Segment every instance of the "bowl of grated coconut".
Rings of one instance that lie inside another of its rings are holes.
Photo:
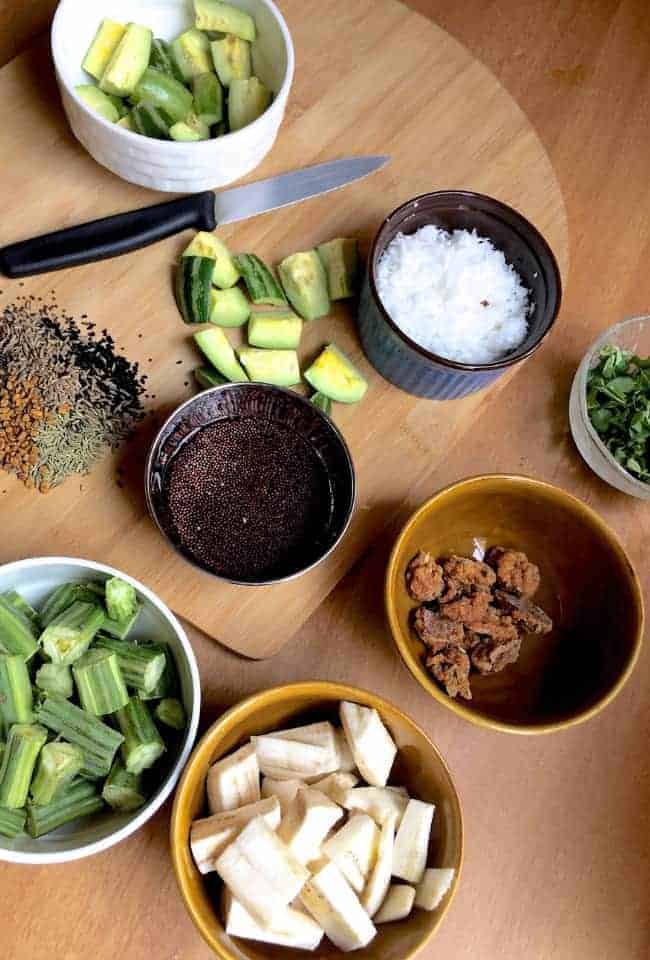
[[[467,191],[440,191],[412,199],[391,213],[381,226],[371,247],[359,312],[359,333],[368,359],[385,378],[410,394],[441,400],[463,397],[486,387],[510,367],[531,355],[539,346],[553,324],[561,303],[561,279],[556,259],[539,231],[517,211],[490,197]]]

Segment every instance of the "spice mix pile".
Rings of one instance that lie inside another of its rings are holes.
[[[98,335],[92,322],[79,323],[52,302],[25,296],[5,306],[0,314],[0,468],[14,474],[28,486],[45,493],[73,474],[87,474],[107,450],[116,448],[127,437],[144,414],[141,402],[146,377],[138,374],[138,365],[115,353],[115,343],[105,329]]]

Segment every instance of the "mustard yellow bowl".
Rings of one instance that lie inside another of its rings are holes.
[[[359,960],[409,960],[433,935],[450,905],[458,886],[463,856],[463,826],[460,802],[453,780],[438,750],[421,729],[397,707],[371,692],[335,683],[312,681],[277,687],[259,693],[230,709],[207,731],[194,750],[176,793],[171,825],[172,859],[181,894],[191,917],[202,936],[217,957],[228,960],[286,960],[289,954],[298,958],[304,952],[228,937],[219,917],[220,883],[216,874],[201,876],[194,864],[188,845],[191,821],[205,813],[205,779],[210,764],[244,743],[251,736],[283,727],[319,720],[338,720],[338,701],[349,700],[377,709],[399,748],[390,783],[405,785],[412,796],[436,804],[428,863],[433,866],[456,868],[456,875],[451,889],[438,909],[432,912],[417,910],[406,920],[379,926],[377,936],[369,946],[353,954]],[[303,954],[322,960],[340,960],[341,952],[324,939],[317,951]]]
[[[399,535],[390,556],[385,583],[385,599],[389,625],[398,650],[411,673],[435,700],[465,719],[482,726],[513,733],[530,734],[552,732],[592,718],[617,696],[634,669],[640,650],[645,620],[641,585],[620,541],[602,519],[585,503],[554,485],[522,476],[488,475],[462,480],[438,492],[412,515]],[[424,647],[411,627],[413,609],[419,606],[406,591],[405,572],[409,561],[420,548],[438,557],[453,554],[468,556],[495,544],[521,550],[541,569],[541,585],[534,600],[553,618],[554,630],[547,636],[525,638],[518,662],[491,676],[471,675],[472,700],[451,699],[423,666]]]

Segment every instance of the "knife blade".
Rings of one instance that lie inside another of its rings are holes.
[[[118,256],[146,246],[189,228],[200,230],[214,230],[218,223],[236,222],[332,191],[363,178],[384,166],[389,160],[389,156],[368,156],[334,160],[217,193],[209,191],[101,219],[15,243],[0,249],[0,272],[11,278],[18,278],[52,271]]]

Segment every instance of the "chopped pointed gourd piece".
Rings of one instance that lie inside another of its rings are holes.
[[[194,98],[194,111],[202,121],[210,127],[221,121],[223,114],[223,94],[221,85],[215,73],[210,72],[195,76],[192,83],[192,87]]]
[[[89,47],[82,64],[83,69],[97,80],[101,79],[106,67],[126,30],[126,25],[105,17],[101,23]]]
[[[376,859],[380,833],[374,821],[365,814],[356,814],[322,845],[323,854],[336,864],[356,892],[362,893]]]
[[[303,325],[302,319],[286,307],[274,308],[256,304],[250,312],[250,319],[248,329],[248,341],[251,346],[268,349],[289,350],[295,350],[299,346]]]
[[[119,758],[114,761],[102,791],[102,799],[114,810],[121,812],[131,812],[141,807],[146,801],[146,794],[143,789],[142,782],[142,775],[128,772]]]
[[[191,113],[194,103],[192,95],[188,89],[182,83],[160,70],[150,65],[144,72],[130,99],[135,105],[143,101],[153,106],[161,109],[174,121],[184,120]]]
[[[134,107],[131,113],[131,119],[137,133],[152,138],[166,140],[170,139],[169,131],[175,122],[173,118],[165,109],[143,100]]]
[[[391,883],[393,857],[396,823],[397,816],[393,813],[384,822],[381,829],[377,847],[377,856],[361,896],[361,902],[370,917],[374,917],[386,898]]]
[[[243,326],[249,319],[251,312],[250,306],[243,292],[237,286],[226,289],[212,289],[210,296],[210,311],[209,322],[222,327],[229,328]]]
[[[225,243],[218,238],[215,234],[199,230],[183,253],[182,257],[197,256],[214,260],[214,268],[212,283],[223,290],[234,287],[241,275],[233,257]]]
[[[194,0],[195,24],[198,30],[211,31],[234,35],[248,41],[254,41],[256,37],[255,21],[252,16],[245,11],[237,7],[219,0]]]
[[[209,39],[200,29],[192,28],[183,33],[171,43],[172,54],[185,82],[189,84],[195,76],[212,71],[213,67]]]
[[[337,238],[317,247],[317,252],[326,270],[329,298],[333,301],[354,296],[356,292],[359,268],[358,245],[356,239],[346,238]]]
[[[210,320],[211,304],[210,298],[214,269],[214,262],[210,258],[195,256],[183,256],[176,270],[176,298],[179,309],[185,323],[206,323]]]
[[[22,833],[24,829],[27,815],[25,809],[13,809],[5,807],[0,807],[0,835],[10,839],[14,839]]]
[[[435,809],[434,805],[419,800],[411,799],[408,803],[396,836],[393,860],[393,875],[402,879],[409,883],[418,884],[422,879],[426,865],[431,828]]]
[[[32,777],[39,754],[47,739],[47,730],[42,726],[35,724],[14,724],[10,729],[0,768],[0,806],[16,809],[24,807],[27,800]]]
[[[413,907],[415,896],[415,889],[411,886],[403,884],[399,885],[395,884],[390,887],[382,905],[374,917],[375,923],[395,922],[404,919],[409,916]]]
[[[40,615],[22,595],[15,590],[8,590],[1,595],[10,605],[30,621],[36,633],[40,633],[41,627]]]
[[[346,737],[356,764],[363,778],[372,786],[384,787],[387,783],[397,750],[396,746],[376,710],[349,702],[341,702],[340,707],[340,714]]]
[[[289,907],[277,912],[271,925],[262,926],[224,886],[222,902],[222,910],[225,929],[228,935],[290,948],[312,951],[318,947],[324,934],[322,928],[308,915],[301,910]]]
[[[154,723],[146,703],[134,695],[124,707],[115,713],[115,718],[124,738],[121,748],[122,758],[128,772],[138,774],[144,770],[151,768],[165,751],[165,745]]]
[[[110,123],[116,123],[120,118],[120,112],[110,96],[93,84],[77,84],[74,89],[77,95],[89,108]]]
[[[71,668],[65,664],[44,663],[37,671],[35,679],[36,686],[42,691],[47,694],[52,694],[68,700],[73,694],[73,680]]]
[[[313,788],[302,786],[297,792],[278,829],[278,835],[287,845],[295,857],[302,863],[306,864],[319,856],[321,845],[334,826],[344,816],[344,811],[324,794]]]
[[[330,303],[327,286],[327,276],[322,262],[315,250],[309,250],[296,253],[285,258],[277,267],[284,291],[297,313],[306,320],[313,320],[328,314],[330,309]]]
[[[237,131],[251,124],[267,110],[272,100],[272,93],[255,75],[247,78],[232,78],[229,89],[228,108],[228,121],[231,132]]]
[[[80,658],[87,650],[95,635],[102,626],[106,617],[104,610],[99,605],[76,601],[48,624],[39,639],[45,653],[53,662],[70,665]]]
[[[293,800],[298,790],[304,785],[304,781],[297,779],[287,779],[285,780],[277,779],[267,776],[263,776],[261,786],[261,797],[277,797],[280,803],[282,815],[286,815]]]
[[[247,373],[250,380],[267,383],[282,387],[290,387],[300,383],[301,378],[297,353],[295,350],[269,350],[250,347],[239,349],[239,358]]]
[[[250,743],[212,764],[208,771],[206,783],[209,810],[213,813],[235,809],[260,800],[260,771],[254,743]]]
[[[272,735],[264,735],[251,738],[256,750],[261,773],[274,779],[298,779],[319,778],[336,769],[336,758],[333,758],[331,750],[320,745],[290,740]]]
[[[313,404],[327,415],[331,415],[332,403],[331,399],[318,391],[310,398]]]
[[[305,372],[304,377],[314,389],[324,394],[335,401],[345,403],[355,403],[360,401],[364,396],[367,390],[368,384],[356,368],[340,349],[333,344],[329,344]]]
[[[197,868],[204,874],[216,870],[216,861],[223,851],[233,842],[248,823],[259,817],[263,818],[271,830],[276,830],[281,821],[281,807],[277,797],[270,797],[240,807],[233,810],[225,810],[202,819],[196,820],[192,823],[190,833],[190,846]]]
[[[230,381],[228,380],[211,367],[207,366],[198,367],[193,370],[194,377],[198,385],[203,389],[210,389],[213,387],[222,386]]]
[[[416,887],[415,906],[431,912],[437,908],[451,887],[456,871],[452,868],[427,868]]]
[[[96,648],[90,650],[75,662],[72,669],[81,705],[86,712],[96,716],[102,716],[114,713],[124,707],[129,702],[129,696],[116,654],[111,650]]]
[[[192,113],[187,116],[183,121],[179,121],[172,125],[169,130],[170,138],[175,141],[180,142],[196,142],[208,140],[210,137],[210,129],[207,123],[203,119]]]
[[[341,800],[342,805],[350,811],[357,810],[363,811],[373,818],[380,827],[389,819],[395,817],[399,826],[408,803],[409,797],[387,788],[375,787],[361,787],[348,790]]]
[[[152,31],[146,27],[133,23],[129,23],[113,52],[101,76],[100,87],[104,92],[119,96],[128,96],[133,93],[148,65],[153,37]]]
[[[173,55],[170,44],[161,39],[157,38],[152,41],[150,60],[150,67],[154,68],[180,82],[184,83],[184,78]]]
[[[234,257],[235,264],[245,282],[250,298],[254,304],[267,304],[287,308],[287,300],[281,287],[270,268],[255,254],[243,253]]]
[[[254,917],[261,924],[272,924],[276,915],[284,910],[300,892],[309,876],[307,869],[297,861],[285,845],[260,816],[249,822],[239,835],[216,860],[216,870],[233,894]]]
[[[31,795],[34,803],[41,805],[50,803],[60,791],[64,789],[81,771],[84,759],[83,753],[79,747],[68,743],[55,741],[45,744],[41,750],[35,775],[31,787]]]
[[[251,64],[251,50],[250,43],[232,34],[227,34],[226,36],[211,43],[212,59],[221,84],[225,87],[229,87],[233,79],[247,79],[252,75]]]
[[[212,327],[194,334],[194,339],[198,347],[215,369],[231,382],[248,381],[248,376],[238,361],[233,348],[222,330],[218,327]]]
[[[355,892],[334,862],[330,863],[316,871],[305,884],[300,894],[300,900],[314,919],[324,930],[328,938],[340,949],[346,952],[363,948],[376,936],[375,926],[362,906]]]
[[[358,784],[358,778],[353,774],[348,772],[338,771],[316,781],[311,784],[315,789],[322,792],[337,804],[344,806],[347,793]]]
[[[156,706],[154,712],[156,720],[168,727],[179,732],[183,731],[186,727],[187,721],[186,713],[183,704],[176,698],[163,698]]]
[[[94,784],[82,779],[73,782],[58,795],[48,804],[38,805],[30,802],[27,807],[27,831],[32,838],[37,838],[73,820],[99,812],[104,808],[104,803]]]
[[[48,696],[36,712],[37,718],[44,726],[65,738],[67,741],[80,747],[84,756],[84,762],[81,772],[82,776],[92,779],[99,779],[108,775],[116,753],[124,739],[123,735],[97,718],[87,713],[74,704],[55,696]]]
[[[137,645],[127,640],[123,640],[113,637],[107,637],[100,634],[94,642],[94,647],[100,649],[113,652],[116,656],[120,670],[126,685],[139,691],[149,692],[155,688],[164,673],[167,661],[164,647],[156,645]]]
[[[133,121],[132,113],[129,112],[117,121],[116,125],[129,131],[134,133],[138,132]]]
[[[33,719],[33,701],[31,679],[26,662],[21,655],[0,654],[0,718],[7,729],[14,723],[31,723]]]
[[[8,602],[4,597],[0,596],[0,652],[10,655],[21,655],[27,662],[38,649],[39,645],[36,635],[37,629],[30,619]]]

